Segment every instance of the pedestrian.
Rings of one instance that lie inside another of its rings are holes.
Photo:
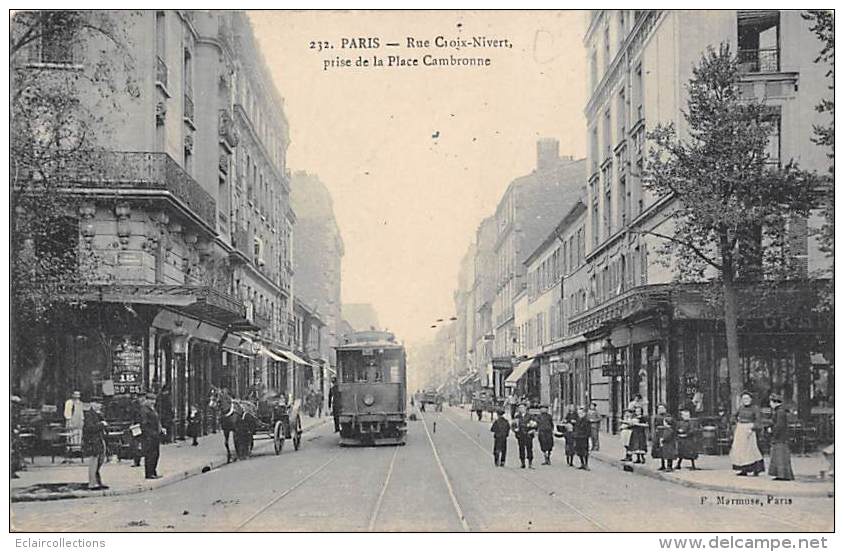
[[[573,460],[576,453],[574,427],[577,420],[577,413],[574,405],[570,404],[566,408],[563,427],[564,428],[565,448],[566,462],[569,467],[573,467]]]
[[[321,389],[317,391],[318,411],[318,417],[321,418],[323,414],[324,399],[325,399],[323,391]]]
[[[201,420],[199,411],[196,405],[191,405],[187,421],[187,436],[192,438],[192,446],[198,446],[198,440],[201,430]]]
[[[551,465],[551,456],[554,445],[554,423],[547,404],[540,406],[540,413],[537,418],[537,432],[540,449],[544,456],[543,465]]]
[[[533,459],[533,439],[537,424],[532,415],[527,412],[527,405],[523,403],[519,405],[518,410],[513,420],[513,429],[518,441],[519,449],[519,456],[521,463],[521,468],[526,468],[525,461],[527,460],[529,469],[533,469],[532,463]]]
[[[640,407],[644,409],[644,402],[641,394],[636,394],[633,399],[629,402],[628,406],[628,410],[635,412],[636,408]]]
[[[587,417],[590,423],[591,432],[590,436],[591,444],[591,451],[599,451],[600,447],[599,439],[600,429],[602,418],[601,414],[597,410],[597,405],[595,402],[591,402],[587,413]]]
[[[144,457],[145,479],[158,479],[161,477],[157,472],[157,467],[159,459],[161,435],[167,431],[162,427],[159,416],[154,407],[157,396],[153,393],[147,393],[146,400],[142,403],[140,415],[141,419],[142,441],[142,448]]]
[[[88,490],[101,490],[108,489],[108,486],[104,485],[101,477],[100,470],[105,461],[106,455],[105,429],[106,425],[101,413],[102,405],[98,402],[91,402],[88,409],[84,411],[82,447],[83,455],[88,458]]]
[[[752,394],[746,391],[741,394],[741,404],[735,417],[736,422],[730,456],[733,469],[737,471],[737,476],[745,476],[751,473],[755,476],[765,471],[763,456],[758,448],[757,433],[762,427],[762,415],[759,407],[754,404]]]
[[[773,479],[779,481],[794,480],[794,475],[792,469],[789,442],[788,411],[783,404],[782,395],[772,393],[769,398],[772,411],[773,424],[770,428],[771,436],[770,464],[768,472]]]
[[[657,406],[657,410],[653,418],[652,426],[654,431],[651,449],[651,456],[655,459],[661,459],[661,463],[664,468],[664,459],[662,459],[661,451],[661,434],[664,428],[664,421],[667,416],[667,409],[664,403],[659,403]]]
[[[580,461],[580,465],[577,469],[589,470],[588,464],[589,452],[589,439],[591,435],[591,425],[586,415],[586,410],[583,406],[579,406],[577,412],[577,419],[574,425],[574,432],[575,451]]]
[[[625,456],[621,461],[631,461],[632,459],[630,444],[632,433],[632,429],[635,425],[635,421],[632,410],[628,409],[624,412],[620,425],[620,439],[625,452]]]
[[[677,447],[674,426],[674,419],[667,414],[663,420],[663,426],[660,435],[660,444],[659,444],[661,464],[659,471],[664,471],[673,472],[673,463],[677,456]]]
[[[495,465],[499,467],[505,467],[507,448],[507,440],[511,428],[509,423],[504,416],[504,410],[500,408],[497,412],[497,418],[493,423],[490,430],[493,434],[494,442],[493,453]]]
[[[72,453],[81,449],[84,420],[84,410],[80,391],[75,390],[69,399],[65,402],[64,409],[64,415],[66,428],[68,432],[67,443],[69,447],[69,451]]]
[[[510,419],[514,421],[518,404],[517,398],[515,392],[511,392],[511,394],[507,397],[507,401],[509,405],[510,409]]]
[[[691,408],[687,406],[680,410],[680,419],[676,425],[677,453],[677,462],[676,469],[681,469],[682,460],[689,460],[691,463],[691,470],[697,470],[695,462],[700,452],[699,430],[697,426],[691,419]]]
[[[167,431],[163,441],[167,443],[171,442],[175,436],[173,431],[174,423],[174,415],[169,383],[165,383],[156,398],[155,407],[161,422],[161,426]]]
[[[334,432],[336,433],[340,431],[339,415],[340,413],[340,391],[336,377],[331,377],[331,386],[328,397],[328,406],[332,413],[334,424]]]
[[[629,450],[630,454],[635,456],[634,463],[641,464],[645,464],[645,455],[647,451],[647,432],[648,422],[647,418],[644,414],[642,407],[636,406],[633,414],[631,428],[631,432],[629,444]]]

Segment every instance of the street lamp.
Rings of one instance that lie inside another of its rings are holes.
[[[175,320],[175,327],[172,331],[172,339],[173,361],[175,365],[176,379],[176,399],[177,403],[176,410],[178,435],[174,436],[183,441],[185,433],[185,422],[187,406],[186,403],[188,399],[187,392],[189,386],[187,364],[187,344],[189,337],[189,333],[183,326],[183,320],[179,319]]]

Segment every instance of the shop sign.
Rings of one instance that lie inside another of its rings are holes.
[[[138,394],[142,392],[143,356],[143,348],[140,337],[130,336],[123,336],[114,340],[112,350],[112,378],[114,382],[114,391],[119,394],[131,393]]]
[[[621,376],[624,374],[626,366],[625,364],[614,364],[610,365],[602,365],[602,375],[605,377],[614,377]]]

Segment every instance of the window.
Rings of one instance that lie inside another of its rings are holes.
[[[610,29],[608,23],[604,28],[604,70],[606,73],[609,69],[612,59],[611,60]]]
[[[591,168],[590,175],[593,175],[598,172],[599,158],[599,152],[598,131],[597,126],[591,129],[590,136],[590,152]]]
[[[634,72],[632,98],[635,108],[636,123],[644,119],[643,104],[643,94],[644,96],[642,73],[642,67],[639,63]]]
[[[604,116],[603,134],[604,152],[604,156],[602,162],[609,158],[610,158],[612,146],[611,127],[611,113],[609,109],[606,109]]]
[[[626,123],[628,115],[627,99],[626,98],[625,90],[622,86],[617,98],[617,142],[621,143],[626,136]]]
[[[593,49],[590,58],[590,85],[592,90],[596,89],[598,82],[598,78],[597,74],[598,70],[597,65],[597,52]]]
[[[604,239],[608,239],[611,235],[613,231],[612,218],[612,203],[613,199],[612,188],[612,166],[609,165],[603,169],[604,196],[603,217],[604,235]]]
[[[626,14],[625,10],[619,10],[618,21],[618,47],[620,51],[626,37]]]
[[[192,86],[193,79],[192,78],[192,57],[190,51],[186,49],[184,53],[183,70],[184,107],[184,118],[192,123],[195,119]]]
[[[646,244],[643,244],[640,249],[640,259],[639,263],[640,273],[639,281],[640,285],[646,285],[648,281],[648,271],[647,252],[647,248]]]
[[[591,218],[592,242],[593,248],[597,247],[599,240],[599,212],[598,199],[596,194],[593,198],[592,213]]]
[[[755,10],[737,12],[738,26],[739,70],[747,73],[776,72],[780,70],[779,49],[779,37],[780,13],[776,10]]]
[[[629,191],[627,187],[626,177],[623,175],[619,177],[619,200],[620,204],[619,213],[619,224],[620,228],[624,228],[628,224],[629,210]]]
[[[765,151],[767,158],[766,163],[772,165],[779,166],[781,157],[781,114],[780,107],[771,108],[770,113],[765,116],[764,122],[770,125],[770,131],[769,140]]]
[[[60,64],[64,65],[73,63],[74,40],[75,30],[73,25],[68,24],[69,19],[73,18],[74,12],[48,11],[41,16],[40,25],[40,36],[37,60],[43,63]]]
[[[166,43],[165,39],[166,35],[166,15],[164,11],[157,11],[155,15],[155,28],[156,50],[156,82],[166,87],[168,80],[168,69],[166,63]]]

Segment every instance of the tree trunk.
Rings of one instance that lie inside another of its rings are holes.
[[[724,315],[726,335],[727,355],[728,370],[730,381],[731,403],[731,412],[737,408],[739,396],[744,389],[744,380],[740,364],[739,346],[737,322],[737,291],[730,275],[724,273],[723,278],[724,306]]]

